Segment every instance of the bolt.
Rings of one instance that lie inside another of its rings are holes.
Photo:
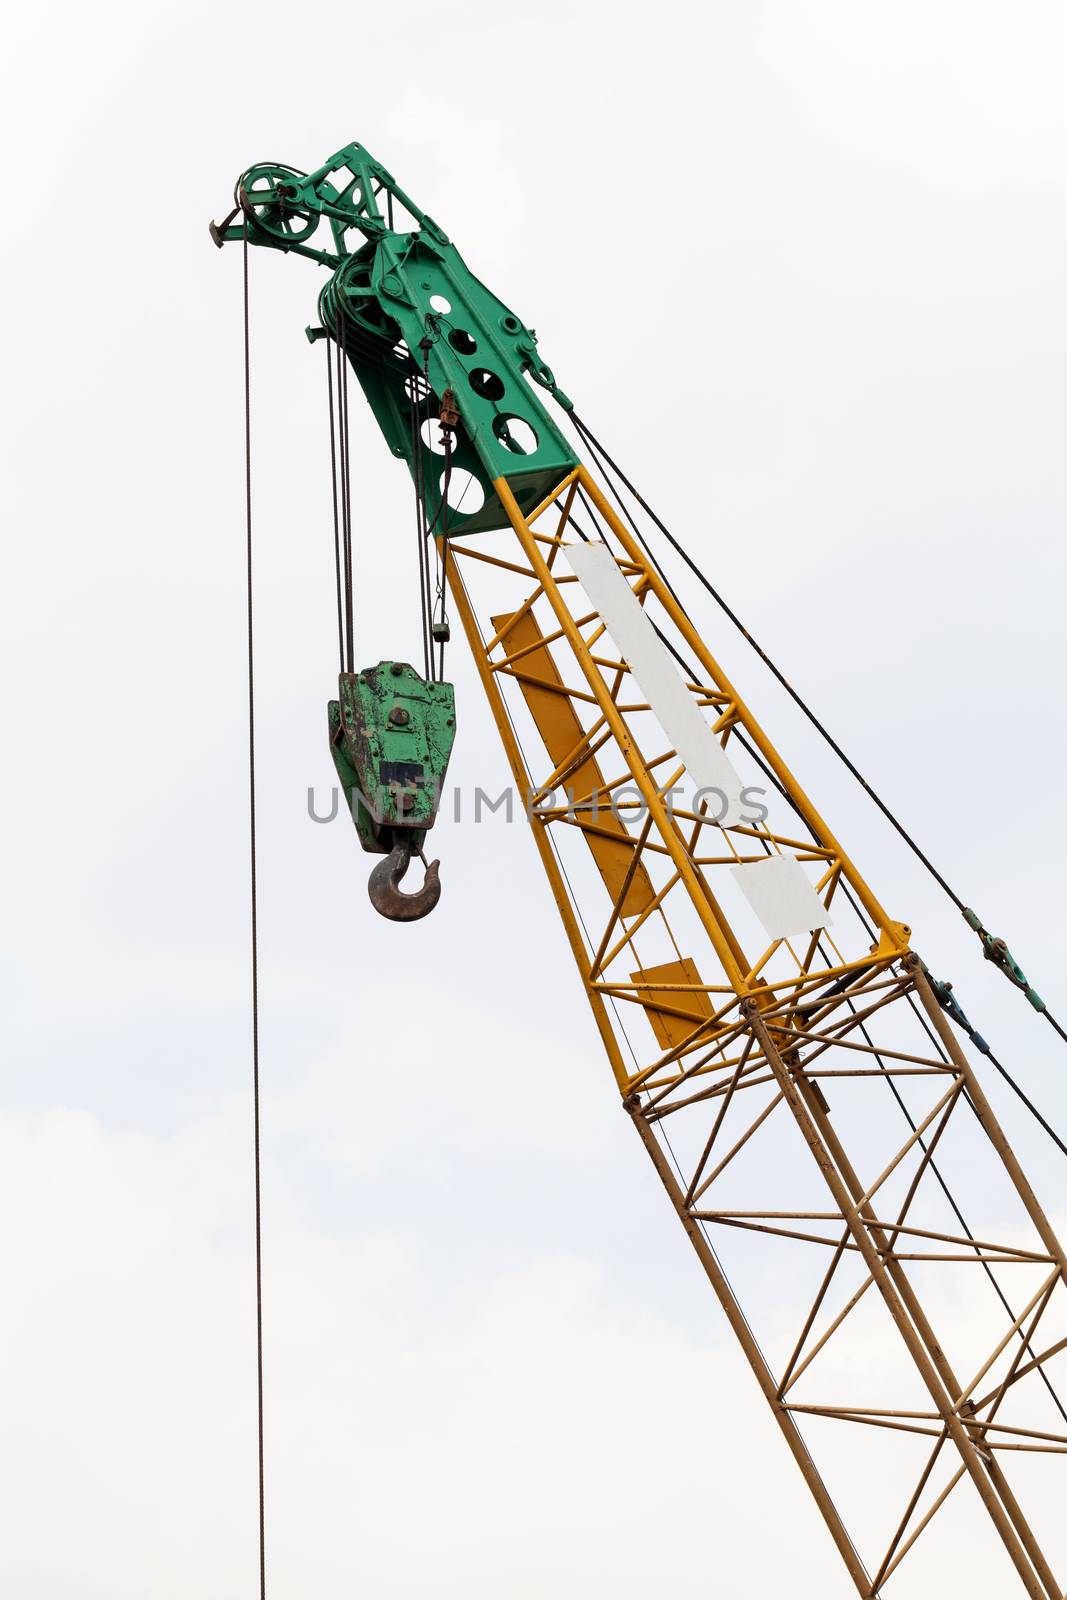
[[[389,722],[395,725],[406,725],[410,720],[410,713],[402,707],[397,706],[392,709],[389,714]]]

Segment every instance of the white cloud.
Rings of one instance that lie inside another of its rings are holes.
[[[785,1509],[766,1568],[793,1548],[814,1564],[820,1550],[780,1451],[763,1460],[773,1428],[735,1393],[741,1362],[733,1348],[698,1339],[623,1298],[594,1262],[571,1256],[533,1258],[509,1270],[465,1272],[460,1248],[443,1298],[427,1292],[427,1266],[410,1234],[355,1229],[325,1234],[304,1222],[290,1184],[267,1163],[266,1324],[271,1568],[278,1594],[313,1588],[355,1593],[538,1596],[550,1591],[646,1596],[650,1585],[680,1583],[713,1560],[717,1576],[749,1566],[748,1541],[769,1539],[763,1508],[735,1502],[727,1522],[715,1508],[746,1479],[751,1497],[773,1483]],[[57,1114],[0,1121],[4,1213],[19,1224],[7,1231],[0,1271],[21,1287],[19,1311],[8,1310],[0,1378],[6,1427],[20,1447],[4,1454],[3,1493],[9,1516],[3,1563],[9,1591],[49,1600],[71,1592],[112,1597],[228,1594],[251,1581],[254,1546],[254,1387],[247,1175],[233,1160],[235,1123],[226,1113],[173,1139],[107,1134],[92,1117]]]

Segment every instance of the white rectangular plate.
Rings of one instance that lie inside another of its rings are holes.
[[[567,547],[568,560],[594,610],[600,615],[622,659],[626,662],[671,745],[686,768],[691,792],[684,796],[685,807],[692,808],[697,790],[714,791],[699,797],[707,803],[711,817],[725,826],[753,818],[753,809],[742,800],[742,779],[711,731],[709,723],[687,687],[608,547],[593,541]]]
[[[790,855],[772,855],[761,861],[739,864],[731,868],[731,872],[771,940],[785,939],[832,925],[832,920],[797,859]]]

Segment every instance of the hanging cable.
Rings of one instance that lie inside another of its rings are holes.
[[[332,500],[336,590],[337,619],[340,672],[345,670],[344,639],[344,624],[341,565],[341,545],[339,520],[337,458],[333,388],[333,357],[329,337],[325,341],[330,443]]]
[[[344,490],[345,478],[345,433],[343,425],[343,359],[341,316],[339,307],[335,319],[333,357],[335,364],[335,384],[337,411],[337,452],[339,467],[340,533],[340,551],[342,575],[342,598],[344,632],[347,640],[348,621],[347,521]],[[347,670],[347,651],[344,651],[343,669]]]
[[[446,613],[446,596],[448,548],[448,516],[451,479],[453,442],[451,429],[443,427],[441,432],[445,442],[445,465],[441,498],[442,526],[440,538],[440,569],[437,594],[440,620],[436,627],[436,635],[439,641],[438,680],[444,682],[445,648],[449,635]]]
[[[439,656],[438,673],[439,681],[444,681],[445,647],[451,636],[447,613],[447,597],[450,501],[455,430],[460,420],[454,391],[448,386],[441,397],[439,416],[445,461],[438,512],[442,520],[440,540],[440,568],[437,597],[439,612],[439,621],[436,613],[431,635],[439,642]]]
[[[342,340],[340,354],[342,370],[342,386],[340,420],[344,441],[342,490],[346,605],[346,654],[349,674],[354,672],[354,593],[351,491],[351,446],[348,395],[349,365],[347,357],[347,342],[342,321]]]
[[[421,536],[425,552],[424,575],[425,579],[424,608],[428,622],[430,670],[427,677],[432,677],[434,661],[432,632],[433,598],[431,583],[429,547],[426,542],[431,535],[427,520],[426,508],[427,504],[424,445],[429,446],[428,434],[432,424],[432,390],[429,378],[429,354],[433,341],[427,332],[419,343],[423,358],[419,389],[418,418],[419,452],[418,456],[419,474],[417,487],[421,518]]]
[[[408,382],[410,427],[413,477],[415,493],[416,535],[418,562],[419,605],[422,649],[424,664],[424,678],[429,681],[431,674],[431,649],[430,626],[426,605],[427,583],[426,567],[427,561],[426,543],[423,531],[423,508],[420,490],[421,464],[421,443],[416,404],[418,379],[417,370],[412,362],[410,378]]]
[[[251,430],[249,268],[248,223],[246,214],[244,224],[243,259],[245,482],[247,604],[247,671],[250,879],[251,990],[252,1021],[255,1256],[257,1369],[259,1565],[260,1600],[266,1600],[263,1321],[260,1087],[255,753],[254,718],[254,664]]]
[[[349,673],[354,672],[354,625],[351,509],[350,441],[348,407],[348,372],[347,345],[342,314],[339,306],[336,316],[336,345],[338,422],[338,443],[340,463],[341,536],[344,601],[345,668]]]
[[[998,967],[1024,994],[1031,1006],[1043,1016],[1061,1040],[1067,1043],[1067,1032],[1028,982],[1003,939],[996,938],[985,929],[976,913],[962,900],[840,746],[700,568],[577,414],[571,411],[571,419],[598,466],[614,499],[621,509],[642,548],[676,600],[677,596],[611,478],[614,473],[682,560],[869,797],[982,940],[984,956]]]

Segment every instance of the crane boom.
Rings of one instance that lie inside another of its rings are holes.
[[[639,522],[581,458],[544,400],[571,411],[528,326],[473,276],[449,240],[360,145],[350,145],[311,175],[280,167],[254,167],[238,182],[235,210],[213,236],[305,255],[330,269],[310,338],[331,338],[345,351],[393,453],[407,461],[445,564],[449,593],[471,651],[620,1096],[860,1595],[880,1596],[891,1577],[921,1581],[924,1532],[936,1518],[971,1546],[983,1530],[1033,1600],[1063,1600],[1047,1547],[1058,1528],[1067,1419],[1053,1385],[1053,1366],[1067,1347],[1067,1258],[948,1019],[954,1003],[911,946],[911,928],[893,918],[798,781],[649,553]],[[449,473],[423,424],[444,406],[459,413]],[[568,1087],[556,1070],[541,1085],[564,1106]],[[325,222],[333,247],[317,250],[308,241]],[[974,1515],[961,1524],[951,1513],[969,1497]]]

